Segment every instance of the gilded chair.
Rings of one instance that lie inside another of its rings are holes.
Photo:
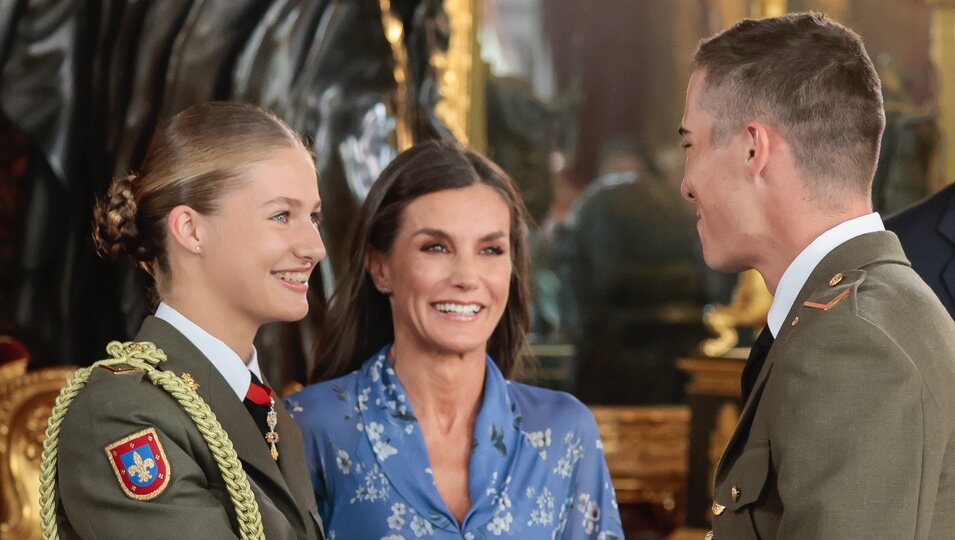
[[[56,397],[68,377],[75,371],[75,367],[48,368],[25,373],[25,361],[17,374],[8,362],[0,372],[0,448],[0,539],[32,540],[41,538],[39,510],[39,469],[46,424]]]
[[[647,503],[665,511],[667,521],[675,525],[681,524],[685,516],[684,508],[688,462],[690,411],[686,406],[591,406],[603,444],[605,455],[622,512],[627,505]]]

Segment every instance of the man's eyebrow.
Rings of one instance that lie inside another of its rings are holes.
[[[684,137],[689,134],[690,134],[690,131],[681,126],[678,130],[678,133],[680,137]]]

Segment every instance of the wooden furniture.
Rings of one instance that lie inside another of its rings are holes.
[[[687,475],[688,440],[690,425],[690,409],[684,406],[591,406],[603,444],[605,454],[622,514],[626,514],[626,506],[648,503],[663,510],[669,523],[678,524],[683,522]]]
[[[689,466],[687,484],[687,525],[702,528],[709,526],[713,479],[715,470],[723,451],[737,424],[741,410],[740,399],[741,392],[740,383],[742,371],[749,352],[749,348],[736,348],[720,357],[700,357],[679,359],[677,366],[689,376],[686,395],[686,401],[692,412],[689,437]]]

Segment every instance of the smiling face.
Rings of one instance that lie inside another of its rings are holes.
[[[726,272],[737,272],[754,267],[754,252],[762,227],[758,219],[761,202],[754,198],[753,185],[746,178],[746,164],[749,151],[744,134],[736,134],[726,143],[714,147],[711,138],[714,119],[701,105],[706,74],[697,70],[691,77],[688,88],[685,109],[680,131],[686,153],[686,159],[681,191],[685,199],[695,206],[698,233],[700,237],[706,262],[713,269]]]
[[[309,155],[299,147],[275,150],[270,158],[250,164],[241,170],[241,184],[222,195],[216,213],[201,217],[201,285],[207,289],[206,299],[219,305],[211,306],[220,317],[237,317],[236,322],[256,326],[275,321],[292,321],[302,319],[308,312],[307,294],[309,277],[315,266],[325,256],[325,248],[318,230],[320,203],[315,170]]]
[[[389,290],[396,348],[406,353],[417,351],[441,355],[484,355],[488,340],[501,318],[508,300],[512,270],[509,208],[500,194],[489,186],[479,183],[463,188],[438,191],[416,198],[404,209],[390,253],[369,252],[368,270],[379,289]]]

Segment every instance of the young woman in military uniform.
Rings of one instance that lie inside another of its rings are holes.
[[[94,240],[99,251],[113,258],[128,256],[154,279],[160,307],[147,319],[133,342],[109,344],[110,359],[80,370],[66,385],[51,418],[41,474],[44,535],[48,538],[235,538],[304,539],[321,537],[321,527],[305,463],[301,437],[284,408],[263,383],[253,340],[258,328],[267,322],[299,320],[307,314],[308,276],[326,253],[317,225],[320,202],[313,159],[299,137],[277,117],[247,104],[216,102],[193,107],[176,115],[155,134],[139,173],[115,180],[95,209]]]

